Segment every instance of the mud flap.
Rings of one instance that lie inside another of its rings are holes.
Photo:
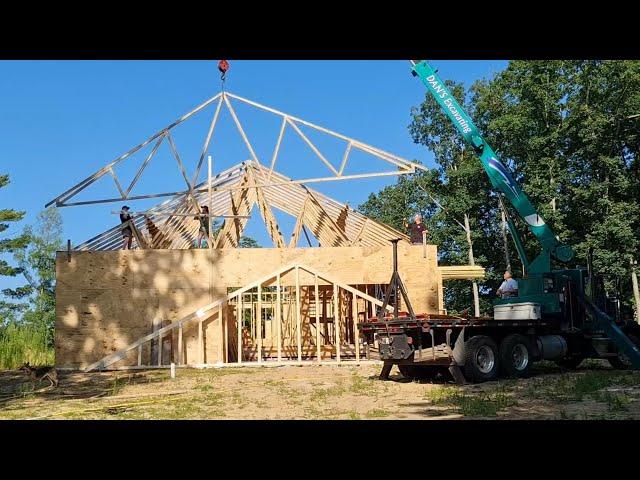
[[[448,369],[454,380],[457,385],[464,385],[466,384],[466,380],[459,366],[457,365],[451,365]]]
[[[453,359],[455,363],[459,366],[463,366],[465,357],[465,339],[464,341],[465,328],[463,328],[458,337],[454,345],[452,352]]]
[[[449,371],[457,385],[464,385],[466,382],[465,378],[459,366],[464,366],[465,353],[464,328],[463,328],[458,337],[454,345],[452,352],[452,364],[449,368]]]
[[[381,373],[379,375],[379,380],[383,380],[384,381],[389,380],[389,375],[393,366],[393,363],[389,362],[385,362],[382,369]]]

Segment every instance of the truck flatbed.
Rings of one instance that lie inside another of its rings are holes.
[[[493,328],[498,327],[539,327],[550,326],[553,322],[544,319],[534,320],[496,320],[492,317],[459,316],[439,314],[416,314],[414,319],[404,312],[397,317],[384,317],[382,321],[377,317],[369,318],[366,322],[362,322],[358,325],[363,334],[372,333],[377,333],[380,331],[389,331],[389,333],[397,333],[406,329],[419,328],[426,332],[433,328],[453,328],[476,327],[478,328],[487,327]]]

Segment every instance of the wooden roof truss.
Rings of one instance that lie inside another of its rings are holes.
[[[297,117],[228,92],[221,92],[203,103],[50,201],[46,206],[64,207],[163,198],[169,199],[150,210],[149,218],[138,217],[134,223],[142,237],[135,239],[139,248],[188,248],[192,243],[199,227],[198,221],[185,215],[199,213],[199,205],[210,204],[211,215],[229,215],[248,216],[256,203],[275,247],[284,248],[287,244],[271,209],[275,208],[295,216],[297,224],[288,246],[297,245],[299,235],[311,231],[323,246],[344,246],[359,243],[367,245],[386,244],[388,237],[405,237],[399,233],[365,218],[343,205],[309,189],[306,184],[408,174],[426,167]],[[198,184],[205,159],[214,139],[216,127],[223,109],[227,110],[249,154],[249,160]],[[259,159],[234,106],[240,103],[281,118],[280,126],[271,159]],[[178,167],[177,171],[185,185],[185,190],[137,195],[136,190],[162,144],[166,142]],[[204,142],[191,177],[172,135],[173,129],[210,106],[213,112]],[[276,171],[286,133],[300,137],[310,149],[317,165],[324,171],[323,175],[297,179],[288,178]],[[343,142],[344,150],[339,166],[335,167],[302,129],[310,129]],[[390,170],[353,174],[344,174],[355,151],[361,151],[386,163]],[[237,246],[242,232],[247,223],[247,218],[226,219],[223,229],[211,246],[220,248]],[[82,244],[80,249],[116,249],[121,242],[119,225]],[[114,169],[117,165],[131,160],[134,154],[149,145],[150,150],[130,182],[123,182]],[[114,195],[105,198],[76,199],[78,195],[106,175],[113,179]]]
[[[237,248],[252,211],[257,207],[275,248],[296,248],[304,228],[311,232],[322,246],[344,247],[357,245],[370,246],[386,246],[392,238],[409,239],[405,234],[373,220],[350,208],[304,185],[288,182],[287,177],[249,160],[217,175],[212,180],[212,187],[234,187],[230,188],[212,188],[210,212],[213,216],[227,216],[213,243],[214,248]],[[191,248],[198,234],[199,222],[192,214],[187,194],[182,193],[147,211],[145,217],[135,217],[132,221],[142,242],[137,242],[138,248],[177,249]],[[115,250],[121,248],[121,224],[116,226],[79,245],[75,250]],[[296,221],[291,237],[286,241],[275,214],[274,209],[294,217]],[[199,205],[209,204],[208,189],[198,185],[194,190],[194,199]],[[259,185],[269,176],[280,185],[267,188]]]

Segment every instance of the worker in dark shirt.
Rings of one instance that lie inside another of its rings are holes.
[[[208,239],[210,230],[210,223],[209,210],[208,206],[201,206],[201,214],[195,218],[199,220],[200,224],[198,235],[197,246],[196,248],[202,248],[202,240]]]
[[[123,242],[123,250],[131,249],[133,235],[131,223],[128,222],[133,218],[129,213],[130,208],[126,205],[122,207],[120,214],[120,219],[122,224],[127,224],[122,228]]]
[[[416,214],[414,218],[414,222],[410,223],[405,223],[405,227],[408,231],[410,238],[411,244],[423,244],[426,238],[426,236],[429,232],[422,220],[422,216],[420,214]]]

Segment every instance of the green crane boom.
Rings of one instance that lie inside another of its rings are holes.
[[[557,237],[541,217],[505,166],[499,160],[496,154],[483,137],[471,119],[460,105],[428,62],[421,61],[413,64],[413,73],[419,77],[463,137],[479,157],[483,167],[488,176],[493,187],[503,193],[513,206],[542,246],[542,252],[531,263],[527,258],[510,221],[510,230],[518,248],[518,252],[527,273],[538,274],[549,272],[551,268],[550,259],[554,258],[562,262],[569,262],[573,257],[573,250],[567,245],[561,244]]]
[[[574,254],[570,246],[561,243],[558,238],[540,216],[530,201],[481,134],[471,119],[456,100],[429,63],[425,61],[412,62],[413,68],[412,73],[419,77],[460,133],[478,156],[493,187],[504,194],[541,244],[542,251],[533,261],[529,262],[513,222],[509,218],[508,225],[526,273],[526,277],[519,281],[518,296],[514,298],[498,300],[496,304],[528,302],[539,303],[542,308],[543,315],[558,315],[562,310],[558,288],[570,278],[578,288],[576,294],[585,308],[593,319],[593,328],[602,330],[612,339],[619,351],[628,357],[635,368],[640,369],[640,350],[611,318],[584,296],[584,273],[579,270],[551,270],[551,258],[564,263],[571,261]]]

